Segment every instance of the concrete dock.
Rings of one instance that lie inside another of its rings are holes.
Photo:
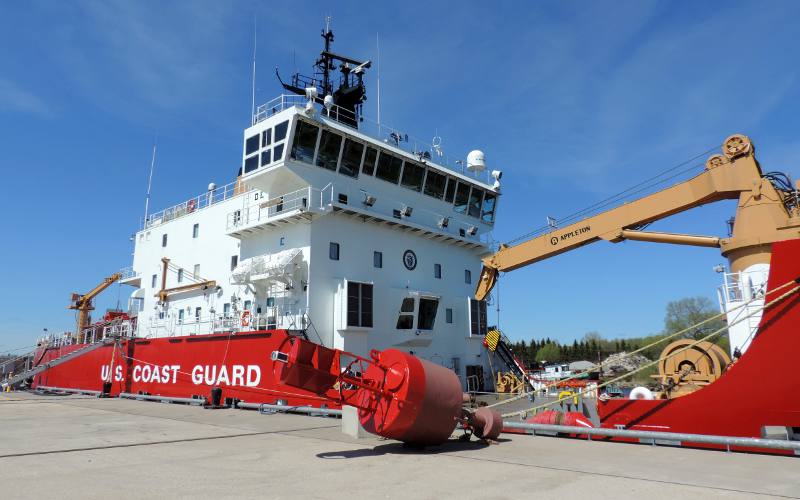
[[[351,439],[340,432],[340,420],[284,414],[265,415],[245,410],[207,410],[193,406],[77,396],[42,396],[19,392],[0,394],[0,494],[4,498],[344,498],[561,498],[640,498],[655,499],[787,497],[800,499],[800,457],[785,457],[611,443],[505,434],[497,445],[452,442],[422,451],[377,438]]]

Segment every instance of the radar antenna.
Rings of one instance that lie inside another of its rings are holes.
[[[361,115],[361,107],[366,98],[366,91],[363,80],[365,70],[371,67],[371,61],[360,61],[331,51],[331,46],[335,36],[330,28],[331,19],[329,15],[326,19],[326,25],[321,35],[324,41],[324,48],[314,65],[314,76],[306,76],[296,72],[288,83],[281,79],[276,67],[276,74],[282,86],[288,91],[298,95],[307,96],[306,88],[315,88],[318,92],[313,101],[324,106],[326,96],[331,96],[333,100],[333,106],[326,106],[324,113],[336,120],[357,128]],[[336,89],[334,85],[332,71],[338,70],[341,74]]]

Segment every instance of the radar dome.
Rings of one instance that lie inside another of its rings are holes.
[[[468,154],[467,159],[467,170],[475,172],[480,172],[484,171],[486,167],[485,162],[485,156],[483,152],[479,150],[473,150]]]

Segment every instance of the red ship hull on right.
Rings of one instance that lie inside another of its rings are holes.
[[[764,312],[757,333],[745,354],[716,381],[697,391],[675,399],[647,400],[613,399],[598,402],[598,412],[602,427],[635,430],[762,438],[768,428],[783,428],[800,434],[800,373],[795,368],[798,364],[798,343],[800,336],[800,293],[795,292],[769,306]],[[773,243],[767,295],[767,301],[773,300],[800,283],[800,239]],[[768,450],[731,447],[739,451],[753,451],[783,454],[792,454],[791,450]],[[685,442],[681,445],[703,448],[723,448],[718,445]],[[629,439],[613,438],[620,441]]]

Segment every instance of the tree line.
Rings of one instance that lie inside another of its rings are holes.
[[[510,347],[514,353],[526,366],[533,367],[544,364],[565,363],[582,360],[596,362],[606,359],[609,355],[621,352],[629,352],[662,339],[671,334],[686,330],[679,338],[691,338],[698,339],[722,328],[725,323],[723,318],[716,318],[698,327],[693,327],[698,323],[718,315],[718,311],[707,297],[690,297],[667,303],[664,323],[664,328],[661,332],[643,337],[606,339],[596,331],[586,333],[581,339],[576,339],[571,343],[563,343],[548,337],[513,342]],[[657,359],[669,341],[664,341],[642,351],[641,354],[651,360]],[[728,337],[724,333],[712,339],[728,352]]]

